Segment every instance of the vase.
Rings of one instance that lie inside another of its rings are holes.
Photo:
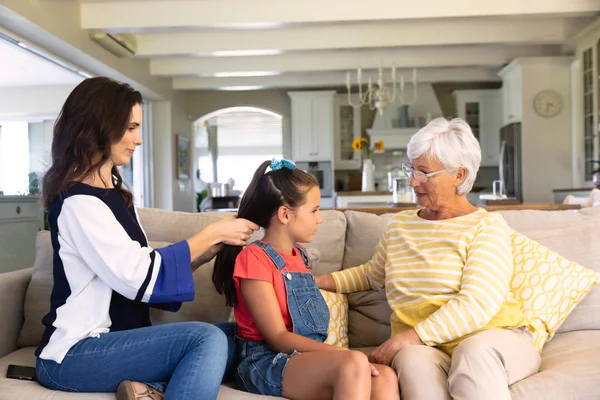
[[[364,192],[375,191],[374,180],[374,167],[372,159],[363,159],[362,180],[362,185],[361,190]]]
[[[596,188],[600,189],[600,171],[596,172],[595,172],[593,176],[593,182]]]

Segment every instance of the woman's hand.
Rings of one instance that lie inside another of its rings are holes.
[[[246,219],[230,216],[224,218],[219,221],[209,225],[217,234],[218,239],[217,243],[221,243],[236,246],[243,246],[247,244],[247,241],[254,232],[259,229],[258,225]]]
[[[369,362],[378,364],[390,365],[396,354],[404,348],[410,345],[424,345],[414,329],[411,329],[397,334],[393,336],[374,350],[369,356]]]
[[[192,262],[192,270],[195,271],[199,267],[207,263],[213,259],[223,248],[223,244],[216,244],[218,245],[213,245],[206,251],[202,255]]]
[[[331,274],[327,274],[325,275],[320,275],[315,277],[315,281],[319,289],[321,289],[332,292],[336,292],[336,287],[335,282]]]

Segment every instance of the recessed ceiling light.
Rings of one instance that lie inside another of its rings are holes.
[[[280,75],[281,73],[277,71],[238,71],[236,72],[219,72],[212,75],[215,77],[252,77],[271,76]]]
[[[268,49],[257,49],[255,50],[238,50],[216,51],[210,54],[213,56],[218,57],[226,57],[247,56],[260,56],[275,55],[282,54],[282,50]]]
[[[263,89],[265,87],[263,86],[225,86],[217,88],[218,90],[227,91],[246,91]]]

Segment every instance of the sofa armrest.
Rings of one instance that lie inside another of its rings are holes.
[[[4,357],[17,349],[17,340],[23,324],[24,318],[24,307],[25,295],[31,279],[33,268],[29,268],[22,270],[14,271],[0,274],[0,357]]]

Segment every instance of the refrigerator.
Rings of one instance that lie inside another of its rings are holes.
[[[521,123],[512,123],[501,127],[500,132],[499,172],[499,176],[502,183],[503,191],[506,196],[510,198],[516,198],[522,203],[523,199],[522,164],[521,126]]]

